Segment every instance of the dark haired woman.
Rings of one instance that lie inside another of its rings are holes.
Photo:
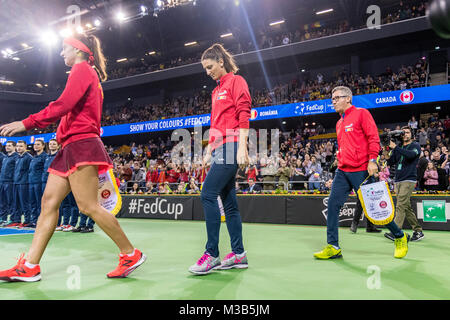
[[[41,212],[31,246],[26,257],[22,254],[17,265],[9,270],[0,271],[0,280],[33,282],[41,279],[39,263],[57,224],[59,207],[62,201],[71,190],[81,212],[92,218],[107,235],[113,240],[120,250],[119,267],[106,275],[110,278],[120,278],[125,277],[145,261],[146,257],[138,250],[133,247],[121,228],[116,218],[98,203],[98,175],[111,169],[113,165],[100,138],[100,127],[103,99],[103,93],[99,78],[106,81],[105,61],[98,38],[94,36],[79,35],[64,39],[61,55],[66,63],[71,69],[65,89],[60,97],[38,113],[30,115],[27,119],[10,123],[0,127],[0,135],[8,136],[37,127],[44,128],[60,119],[56,137],[61,148],[49,167],[49,176],[42,200]]]
[[[27,227],[35,228],[36,226],[37,220],[40,214],[41,205],[42,189],[42,176],[43,174],[45,161],[47,157],[47,153],[44,151],[45,147],[45,144],[43,140],[38,140],[34,143],[33,147],[36,154],[32,159],[30,163],[29,172],[28,174],[29,184],[30,216],[30,223]]]
[[[211,160],[211,166],[202,187],[201,198],[205,215],[207,234],[206,250],[199,260],[189,268],[190,272],[199,275],[210,273],[214,269],[247,268],[248,264],[242,241],[242,225],[236,197],[235,178],[238,166],[248,166],[248,150],[247,143],[251,105],[251,98],[247,84],[243,77],[234,74],[239,70],[233,58],[220,44],[215,44],[203,53],[201,62],[208,76],[217,82],[217,86],[212,93],[212,105],[209,141],[203,167]],[[228,231],[230,236],[232,252],[225,256],[224,261],[220,261],[218,248],[221,217],[218,196],[223,203]]]

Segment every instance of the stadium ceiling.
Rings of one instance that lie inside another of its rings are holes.
[[[378,4],[383,7],[401,2],[393,0],[199,0],[6,0],[0,0],[0,20],[2,24],[0,31],[0,58],[0,75],[15,77],[34,77],[33,82],[39,78],[51,79],[53,74],[65,74],[62,60],[59,56],[62,31],[78,21],[85,32],[92,32],[101,39],[105,53],[110,62],[124,57],[137,56],[154,51],[167,55],[175,48],[183,47],[184,43],[216,39],[221,42],[225,42],[219,35],[231,33],[235,36],[255,32],[257,37],[274,27],[271,23],[285,21],[282,27],[299,28],[317,21],[336,21],[343,18],[355,21],[364,20],[366,8],[371,4]],[[315,14],[326,9],[333,9],[332,13]],[[45,42],[54,42],[49,47]]]

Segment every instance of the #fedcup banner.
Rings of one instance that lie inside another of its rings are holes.
[[[112,214],[115,215],[120,211],[122,204],[122,200],[112,169],[111,169],[99,175],[99,181],[98,198],[99,204]]]
[[[393,202],[392,197],[387,184],[384,180],[379,182],[371,183],[372,184],[361,185],[358,191],[358,195],[365,214],[369,221],[375,224],[380,225],[385,225],[389,223],[393,220],[395,208]]]

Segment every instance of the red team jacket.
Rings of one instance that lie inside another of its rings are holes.
[[[43,128],[61,119],[56,135],[58,143],[62,144],[62,148],[69,143],[75,141],[88,138],[100,136],[100,129],[103,98],[103,92],[96,71],[86,61],[73,65],[64,90],[60,97],[55,101],[51,102],[46,108],[37,113],[31,115],[26,119],[22,121],[26,129],[29,130],[36,127]]]
[[[251,98],[247,84],[244,78],[231,72],[222,77],[218,82],[218,86],[212,91],[212,106],[210,127],[209,142],[212,150],[227,142],[239,142],[239,128],[248,129],[251,110]]]
[[[336,125],[336,129],[338,144],[338,151],[337,155],[338,163],[338,168],[343,171],[347,172],[366,171],[369,159],[376,159],[380,150],[380,140],[377,127],[373,118],[368,110],[351,106],[345,112]]]

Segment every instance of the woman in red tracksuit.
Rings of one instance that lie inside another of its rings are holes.
[[[203,255],[197,262],[188,269],[192,273],[202,275],[210,272],[214,269],[247,268],[248,264],[242,241],[242,225],[236,197],[235,182],[236,173],[239,165],[246,166],[248,162],[248,149],[247,142],[251,104],[251,98],[247,84],[244,78],[235,74],[238,70],[233,58],[220,44],[215,44],[204,52],[201,59],[202,64],[208,75],[217,82],[217,86],[212,93],[212,102],[211,121],[209,133],[209,143],[207,149],[207,155],[203,167],[203,169],[211,157],[211,165],[202,186],[201,198],[204,211],[207,230],[207,244]],[[228,232],[230,236],[232,252],[225,256],[224,260],[220,261],[218,248],[221,218],[221,209],[222,203],[225,214]]]
[[[0,135],[9,136],[34,128],[44,128],[60,119],[56,137],[62,148],[49,167],[49,176],[42,200],[42,208],[30,250],[25,259],[23,254],[14,268],[0,272],[0,280],[33,282],[41,279],[39,263],[46,247],[56,227],[60,204],[67,194],[72,191],[80,211],[92,218],[107,235],[113,240],[120,250],[119,267],[106,275],[110,278],[120,278],[125,277],[145,261],[146,257],[130,243],[120,226],[116,218],[98,203],[98,175],[114,167],[100,138],[100,127],[103,99],[103,93],[99,78],[103,81],[107,78],[105,63],[99,40],[94,36],[79,35],[64,39],[61,55],[66,63],[71,69],[65,89],[59,98],[49,104],[46,108],[22,121],[13,122],[0,127]]]

